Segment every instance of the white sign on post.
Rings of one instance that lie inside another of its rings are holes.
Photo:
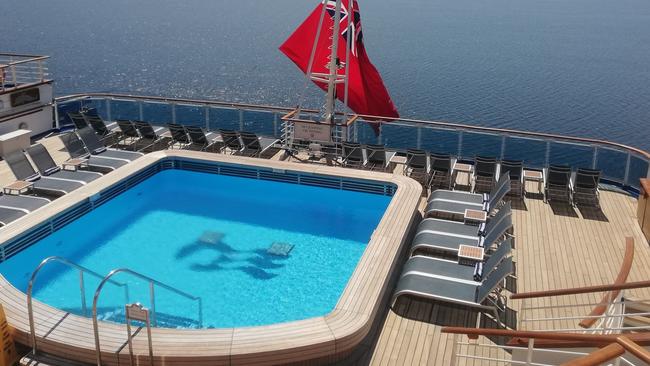
[[[313,141],[327,142],[331,142],[331,125],[324,123],[294,122],[294,139],[301,139]]]

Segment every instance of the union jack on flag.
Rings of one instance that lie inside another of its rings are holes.
[[[353,21],[348,25],[348,17],[349,13],[346,4],[347,0],[342,0],[341,9],[340,27],[342,30],[341,35],[346,41],[349,48],[354,56],[357,56],[357,44],[362,42],[362,35],[360,13],[356,5],[356,1],[353,2]],[[324,0],[326,10],[332,19],[333,20],[335,19],[336,1],[332,0]],[[348,38],[348,33],[354,34],[354,42]]]

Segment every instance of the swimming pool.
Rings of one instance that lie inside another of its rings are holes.
[[[203,303],[204,327],[234,327],[264,325],[324,315],[333,309],[391,198],[385,195],[172,169],[159,172],[110,200],[0,264],[0,272],[19,289],[25,291],[32,271],[47,256],[60,256],[102,274],[119,267],[129,268],[201,298]],[[39,273],[34,291],[35,299],[82,316],[78,274],[75,269],[58,264],[51,264]],[[124,304],[137,301],[148,307],[148,283],[129,276],[118,275],[112,279],[129,286],[129,298],[125,301],[122,288],[109,285],[103,290],[98,306],[100,320],[123,321]],[[156,289],[156,317],[160,326],[175,327],[197,327],[197,303],[163,289]],[[85,276],[86,304],[92,304],[92,295],[99,282],[98,278]]]
[[[174,296],[157,285],[155,301],[159,325],[151,330],[155,361],[169,365],[268,364],[322,360],[332,363],[353,351],[369,332],[390,292],[390,281],[419,214],[417,210],[422,191],[419,183],[403,176],[306,164],[299,164],[187,151],[169,150],[149,154],[57,200],[0,231],[0,299],[17,342],[32,345],[24,285],[31,266],[53,252],[38,248],[50,247],[57,253],[65,253],[70,259],[108,269],[125,264],[110,262],[119,258],[135,267],[147,264],[183,291],[204,297],[205,329],[196,329],[197,303]],[[95,325],[91,318],[80,316],[79,276],[52,262],[40,272],[36,285],[36,297],[54,306],[34,301],[35,339],[38,350],[82,362],[115,365],[129,362],[129,352],[124,352],[126,328],[122,323],[125,294],[110,284],[105,286],[98,303],[101,320]],[[113,279],[129,282],[129,299],[149,306],[146,285],[120,273]],[[134,339],[134,357],[148,363],[146,335]],[[97,279],[84,276],[88,309]],[[267,253],[272,246],[292,248],[287,257]],[[315,306],[285,305],[297,296],[305,303],[314,299]],[[239,300],[227,305],[223,299],[241,293]],[[246,292],[243,283],[261,284],[253,291]],[[117,240],[126,235],[133,235],[119,246]],[[258,296],[256,305],[245,302]],[[171,240],[181,232],[184,240]],[[146,244],[133,244],[139,238]]]

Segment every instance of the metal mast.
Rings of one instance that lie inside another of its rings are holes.
[[[338,50],[340,27],[342,0],[336,0],[333,30],[332,33],[332,40],[331,53],[329,65],[328,86],[325,110],[325,122],[334,123],[336,96],[335,97],[338,72],[339,63],[338,54]]]

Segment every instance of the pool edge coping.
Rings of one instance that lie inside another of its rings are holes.
[[[368,333],[386,296],[388,281],[413,224],[422,190],[420,183],[405,176],[343,168],[176,150],[167,150],[148,154],[28,215],[30,220],[22,220],[0,232],[0,243],[13,238],[108,188],[167,158],[183,158],[332,176],[394,184],[397,189],[383,215],[346,285],[334,309],[326,315],[307,319],[263,326],[193,330],[153,329],[154,359],[164,359],[166,363],[181,362],[197,357],[208,365],[217,362],[225,364],[263,364],[283,362],[293,362],[335,357],[351,350],[360,343]],[[87,363],[95,353],[91,319],[72,315],[35,301],[39,349],[56,353],[67,347],[66,355],[73,353]],[[26,304],[26,295],[15,288],[0,274],[1,302],[5,304],[8,319],[21,343],[30,344],[26,305],[21,309],[20,303]],[[125,338],[125,325],[100,322],[100,337],[102,341],[102,358],[116,358],[112,351],[116,341],[104,341],[104,336]],[[89,336],[75,341],[75,346],[56,340],[57,336],[67,340],[65,330]],[[147,355],[146,342],[141,338],[134,341],[135,354]],[[55,320],[61,324],[45,340],[40,334]],[[120,359],[129,355],[121,354]],[[172,347],[177,344],[185,347]]]

